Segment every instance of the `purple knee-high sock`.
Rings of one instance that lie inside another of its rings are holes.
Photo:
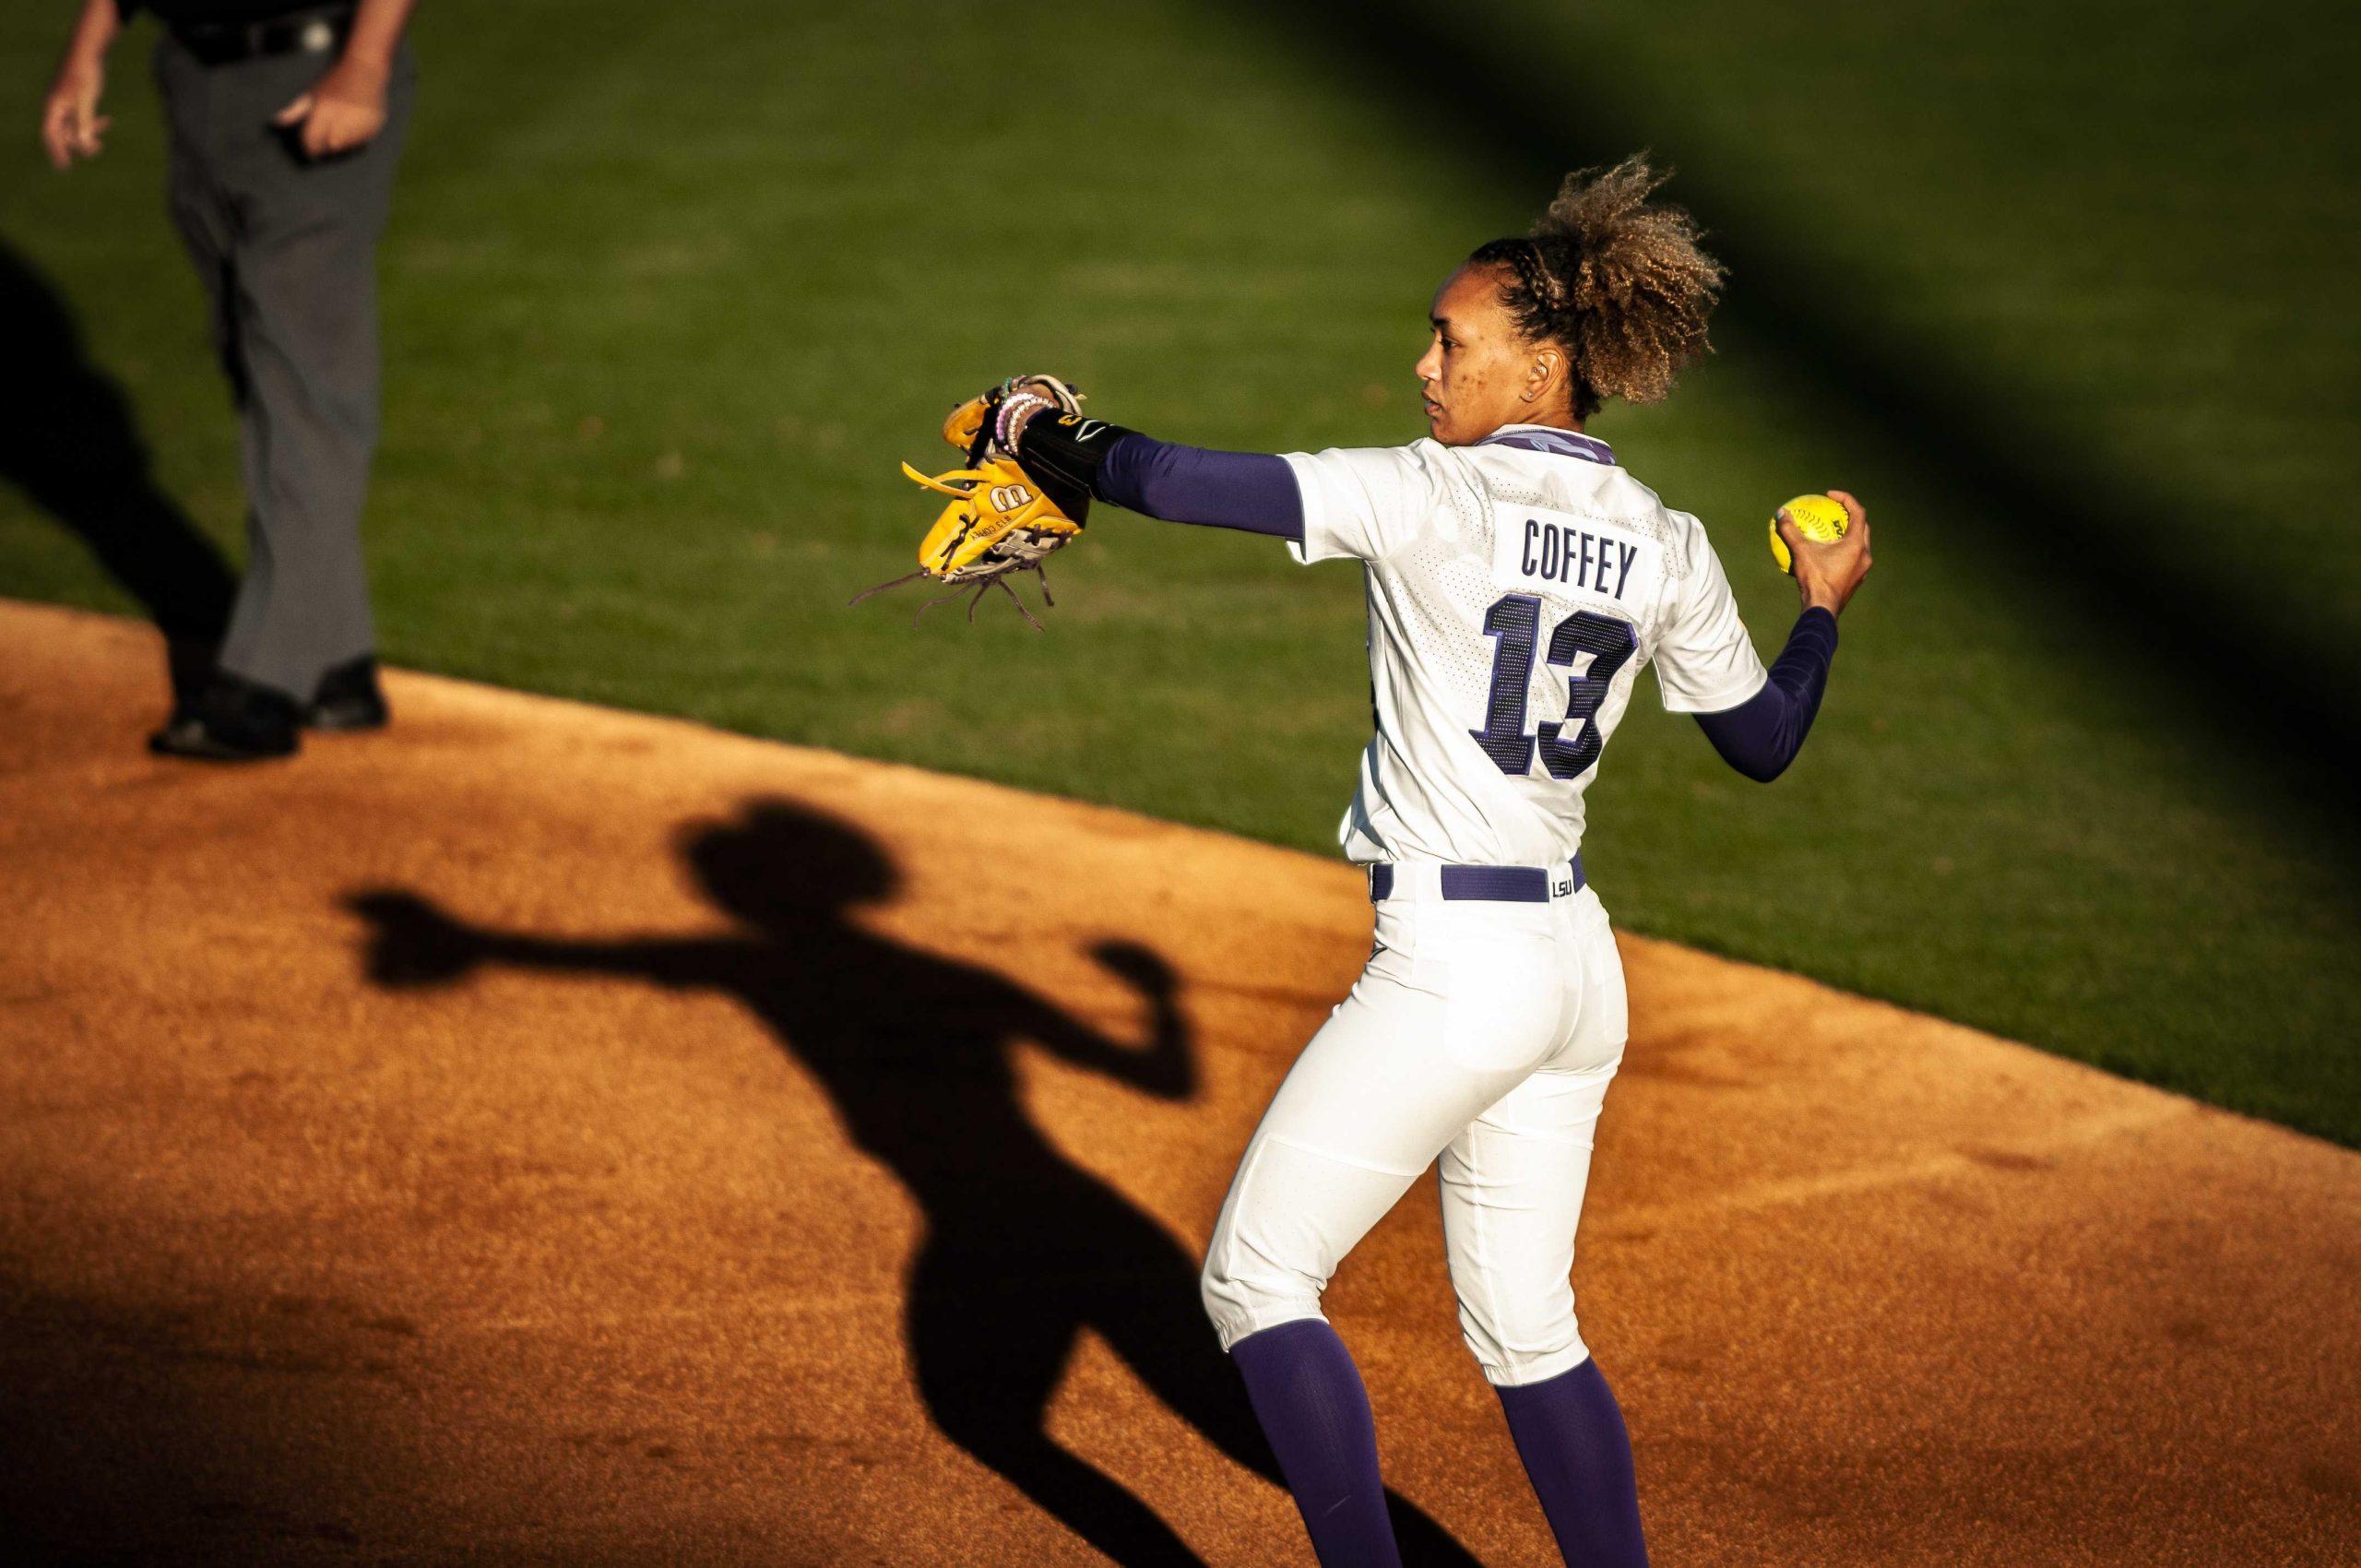
[[[1595,1360],[1587,1359],[1572,1370],[1537,1384],[1496,1387],[1517,1449],[1566,1562],[1583,1568],[1645,1568],[1646,1562],[1629,1437],[1619,1408]]]
[[[1390,1523],[1379,1467],[1372,1414],[1364,1385],[1346,1347],[1323,1319],[1306,1319],[1284,1323],[1244,1337],[1232,1348],[1232,1358],[1246,1384],[1249,1399],[1304,1520],[1318,1559],[1324,1568],[1399,1568],[1401,1560]]]

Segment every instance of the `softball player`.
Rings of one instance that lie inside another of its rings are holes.
[[[1706,321],[1723,279],[1685,212],[1651,199],[1659,179],[1636,160],[1604,173],[1572,176],[1530,236],[1483,244],[1440,288],[1419,375],[1430,435],[1404,447],[1264,456],[1179,447],[1064,410],[1043,391],[1013,383],[993,413],[996,438],[1049,494],[1103,499],[1155,517],[1284,536],[1299,562],[1357,559],[1366,572],[1375,728],[1340,835],[1348,857],[1368,868],[1377,941],[1365,972],[1295,1063],[1247,1149],[1216,1228],[1202,1277],[1204,1305],[1239,1369],[1323,1565],[1396,1564],[1369,1404],[1351,1358],[1321,1313],[1322,1290],[1343,1258],[1430,1163],[1439,1160],[1446,1242],[1465,1339],[1504,1406],[1513,1440],[1568,1562],[1616,1566],[1645,1562],[1628,1437],[1617,1405],[1578,1332],[1569,1277],[1596,1123],[1627,1039],[1626,988],[1607,913],[1583,873],[1584,796],[1645,664],[1654,663],[1665,707],[1693,715],[1733,766],[1767,782],[1795,755],[1816,712],[1836,642],[1836,616],[1870,566],[1866,516],[1840,492],[1852,529],[1835,543],[1809,542],[1781,515],[1805,609],[1773,668],[1760,662],[1698,519],[1667,508],[1581,427],[1607,398],[1655,402],[1706,345]]]

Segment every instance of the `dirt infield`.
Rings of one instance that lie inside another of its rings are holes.
[[[144,629],[60,611],[0,608],[0,1530],[58,1561],[1058,1564],[1310,1561],[1194,1302],[1193,1263],[1252,1119],[1366,949],[1367,906],[1347,867],[1095,808],[447,681],[397,676],[397,731],[236,771],[150,761],[156,656]],[[1959,1028],[1780,976],[1627,936],[1636,1038],[1608,1106],[1578,1271],[1585,1329],[1630,1412],[1656,1559],[1664,1564],[2361,1563],[2361,1158]],[[1430,1187],[1382,1225],[1332,1290],[1333,1313],[1369,1373],[1391,1478],[1422,1562],[1555,1562],[1491,1397],[1457,1342]]]

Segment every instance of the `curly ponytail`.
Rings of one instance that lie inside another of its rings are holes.
[[[1585,170],[1567,175],[1557,196],[1525,238],[1495,240],[1477,248],[1467,260],[1504,271],[1501,300],[1527,339],[1563,346],[1572,359],[1571,392],[1576,419],[1588,419],[1608,397],[1640,404],[1661,400],[1671,391],[1679,371],[1710,350],[1706,325],[1726,271],[1700,247],[1701,231],[1684,208],[1648,200],[1666,179],[1637,155],[1606,171]]]

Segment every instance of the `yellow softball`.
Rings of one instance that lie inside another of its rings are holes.
[[[1850,517],[1843,505],[1826,494],[1803,494],[1789,500],[1783,507],[1804,538],[1818,542],[1833,542],[1845,537],[1850,527]],[[1792,574],[1793,564],[1789,549],[1779,534],[1776,513],[1769,524],[1770,551],[1781,571]]]

